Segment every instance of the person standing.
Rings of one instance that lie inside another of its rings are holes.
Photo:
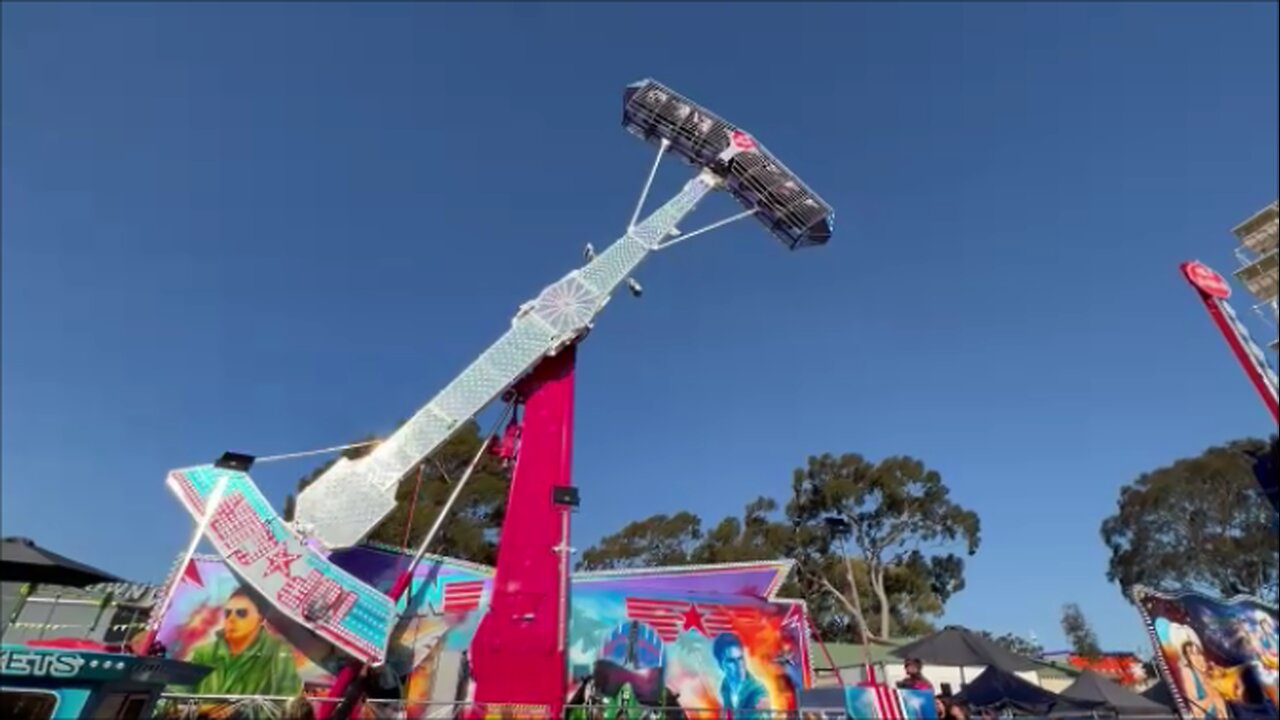
[[[934,691],[932,683],[922,674],[922,669],[923,665],[921,660],[917,658],[908,658],[904,663],[904,669],[906,676],[895,685],[900,689]]]

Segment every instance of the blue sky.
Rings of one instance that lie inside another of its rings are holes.
[[[1130,650],[1145,643],[1137,615],[1105,580],[1106,553],[1097,532],[1123,484],[1148,470],[1227,439],[1269,432],[1270,419],[1176,269],[1195,256],[1226,271],[1233,268],[1231,227],[1277,196],[1276,4],[716,5],[152,4],[5,5],[3,16],[3,529],[137,580],[161,580],[192,526],[162,482],[166,469],[210,461],[227,448],[265,454],[322,447],[385,429],[420,405],[504,330],[516,306],[578,262],[584,242],[604,246],[623,228],[652,154],[618,127],[621,87],[646,75],[660,79],[755,133],[838,209],[837,236],[828,247],[792,254],[746,223],[679,247],[642,268],[645,298],[617,297],[580,353],[575,475],[585,503],[575,528],[579,547],[648,513],[692,509],[712,522],[760,494],[783,494],[792,469],[813,453],[913,454],[941,472],[957,499],[982,514],[984,542],[946,619],[1060,643],[1059,606],[1080,602],[1108,646]],[[262,464],[254,477],[278,503],[310,463]],[[657,190],[670,193],[688,174],[670,166]],[[727,215],[733,204],[718,197],[701,217]]]

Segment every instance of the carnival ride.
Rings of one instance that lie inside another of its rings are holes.
[[[558,714],[566,698],[566,593],[569,571],[569,518],[578,493],[570,484],[576,347],[620,285],[640,294],[633,272],[651,254],[741,219],[754,218],[790,249],[827,243],[833,228],[833,210],[749,134],[654,80],[628,85],[623,94],[623,126],[658,150],[625,233],[599,254],[588,244],[585,262],[520,306],[508,331],[396,431],[359,460],[340,459],[300,493],[292,523],[277,515],[248,474],[255,458],[230,452],[215,464],[171,471],[166,482],[198,523],[195,541],[204,535],[240,579],[285,618],[343,650],[351,660],[336,679],[331,695],[343,695],[361,667],[382,665],[415,566],[437,534],[481,455],[458,481],[410,565],[386,594],[330,561],[328,551],[358,544],[395,506],[395,492],[402,478],[499,397],[508,402],[498,426],[510,418],[501,450],[515,461],[505,521],[500,545],[489,607],[477,630],[469,653],[477,706],[520,705]],[[641,221],[640,217],[663,156],[671,153],[698,170],[677,194]],[[714,190],[725,190],[744,207],[743,211],[685,234],[676,227]]]

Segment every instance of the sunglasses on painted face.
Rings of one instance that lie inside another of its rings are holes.
[[[240,607],[242,608],[228,608],[224,609],[224,616],[227,618],[234,616],[240,619],[246,619],[249,614],[249,610],[246,608]]]

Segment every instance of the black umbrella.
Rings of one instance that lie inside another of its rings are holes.
[[[1141,693],[1141,696],[1160,705],[1163,709],[1177,711],[1177,704],[1163,679],[1158,679],[1156,683]]]
[[[20,537],[9,537],[0,542],[0,575],[5,581],[82,587],[105,582],[123,582],[118,577],[37,546],[31,539]]]
[[[1051,708],[1064,708],[1071,705],[1054,693],[1026,680],[1011,672],[992,666],[983,671],[977,678],[962,689],[954,698],[958,702],[976,708],[989,708],[998,710],[1011,709],[1029,714],[1042,716],[1047,714]]]
[[[1167,714],[1169,709],[1161,704],[1125,688],[1094,672],[1086,670],[1068,687],[1060,693],[1063,698],[1075,705],[1106,709],[1121,716],[1157,716]]]
[[[942,666],[989,666],[1012,672],[1035,670],[1038,666],[1029,659],[1019,656],[981,635],[960,627],[950,627],[902,646],[893,651],[894,655],[904,658],[919,658],[923,663]]]

